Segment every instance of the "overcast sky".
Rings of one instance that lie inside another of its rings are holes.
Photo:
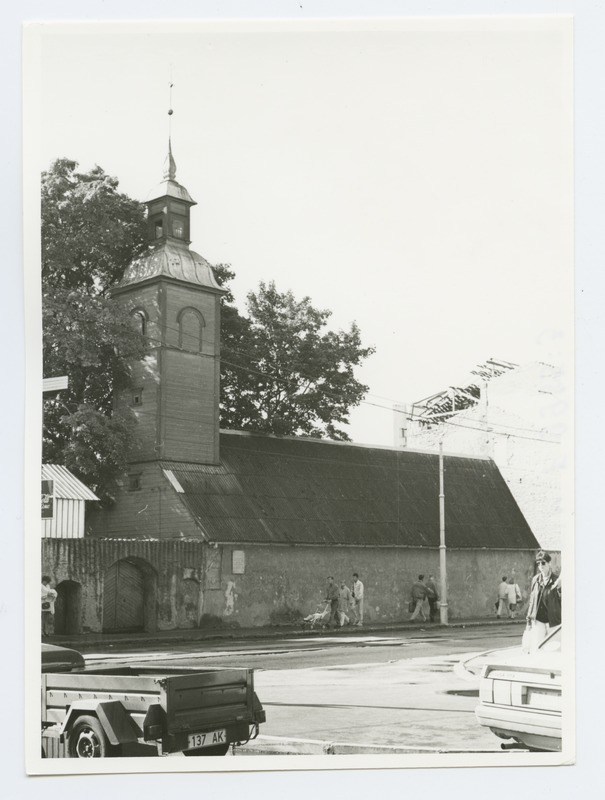
[[[46,169],[56,157],[70,157],[86,170],[96,163],[118,178],[123,192],[142,200],[161,178],[168,137],[168,85],[172,74],[172,140],[178,178],[198,203],[192,211],[192,248],[214,263],[229,262],[237,275],[233,290],[240,305],[261,280],[275,280],[279,289],[310,296],[317,306],[331,310],[333,328],[359,323],[364,343],[377,348],[357,377],[371,388],[366,403],[353,413],[350,434],[356,442],[393,444],[392,402],[413,402],[466,379],[473,367],[491,357],[521,363],[538,359],[563,366],[572,345],[572,73],[570,20],[561,19],[498,19],[478,20],[359,24],[291,29],[265,23],[254,28],[196,25],[42,26],[40,69],[31,74],[39,83],[39,169]]]

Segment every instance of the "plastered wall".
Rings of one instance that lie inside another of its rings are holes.
[[[362,548],[277,547],[226,548],[222,550],[220,587],[205,590],[204,613],[236,621],[242,626],[281,624],[297,620],[321,607],[325,595],[327,575],[332,575],[339,581],[342,577],[350,587],[353,572],[358,572],[365,587],[365,616],[368,621],[390,621],[407,619],[410,588],[419,573],[433,574],[439,583],[439,554],[437,550]],[[449,612],[452,618],[487,617],[492,615],[498,585],[503,575],[515,577],[526,600],[534,567],[534,551],[449,550],[447,556],[448,596]],[[245,570],[243,574],[234,574],[232,567],[234,551],[244,554]]]
[[[158,630],[222,624],[246,627],[300,623],[303,617],[321,607],[325,598],[326,580],[328,574],[351,585],[353,571],[358,572],[365,586],[365,617],[367,621],[389,622],[407,619],[410,588],[419,573],[433,574],[439,583],[439,555],[437,550],[362,548],[281,547],[273,546],[211,547],[201,542],[126,540],[47,540],[42,543],[42,571],[50,575],[55,585],[66,579],[81,584],[81,632],[103,630],[103,579],[108,568],[119,559],[127,559],[143,568],[153,579],[148,582],[150,595],[144,600],[152,610],[145,625]],[[525,604],[534,568],[534,551],[448,550],[447,561],[449,615],[453,618],[492,617],[498,584],[503,576],[514,577],[521,589]],[[554,554],[555,569],[561,568],[558,554]]]

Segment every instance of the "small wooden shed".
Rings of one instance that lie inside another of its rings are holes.
[[[41,532],[42,538],[56,538],[79,539],[84,538],[85,532],[85,507],[86,501],[97,501],[100,499],[64,466],[47,464],[42,466],[42,494],[41,513],[42,521]]]

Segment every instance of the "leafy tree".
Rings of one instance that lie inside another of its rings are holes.
[[[147,248],[146,237],[145,206],[118,191],[118,180],[106,174],[100,167],[96,166],[88,173],[77,173],[77,163],[67,159],[57,159],[42,176],[42,283],[58,288],[72,288],[85,289],[94,294],[105,294],[109,288],[120,280],[127,265]]]
[[[44,398],[43,456],[45,462],[64,464],[105,499],[111,498],[116,475],[126,466],[128,453],[135,436],[135,419],[123,412],[114,412],[113,399],[115,394],[128,385],[130,360],[143,355],[143,341],[127,314],[111,301],[108,289],[120,279],[129,262],[146,249],[144,206],[117,191],[118,181],[97,167],[87,173],[78,173],[76,162],[60,158],[43,174],[41,202],[42,224],[43,359],[45,376],[69,375],[69,387],[55,396]]]
[[[136,435],[135,419],[127,411],[114,409],[114,397],[129,384],[129,363],[144,356],[144,340],[133,326],[129,315],[110,299],[110,290],[121,278],[127,265],[147,250],[145,207],[118,191],[118,182],[97,166],[88,173],[77,172],[77,162],[59,158],[42,177],[42,265],[44,374],[48,376],[69,375],[69,389],[44,398],[43,458],[48,463],[63,463],[105,500],[112,500],[116,477],[125,469]],[[263,284],[248,296],[247,315],[239,314],[228,285],[235,275],[228,265],[220,264],[214,269],[218,280],[227,290],[222,309],[221,425],[226,428],[349,439],[340,426],[347,423],[349,410],[360,402],[367,388],[355,380],[353,371],[374,349],[362,347],[358,327],[353,323],[348,331],[332,332],[325,328],[331,312],[314,308],[308,296],[297,301],[291,292],[279,293],[273,283]]]
[[[221,422],[224,427],[285,435],[307,435],[348,441],[348,435],[340,426],[348,423],[350,409],[360,403],[368,388],[354,378],[354,368],[375,350],[362,346],[359,328],[354,322],[348,331],[332,331],[325,329],[332,312],[315,308],[308,296],[298,301],[291,292],[278,292],[274,282],[261,282],[258,291],[249,293],[247,299],[247,317],[234,319],[234,311],[227,306],[227,324],[223,326],[222,356]]]

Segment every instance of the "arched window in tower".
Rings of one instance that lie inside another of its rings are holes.
[[[144,336],[148,335],[147,334],[147,317],[144,311],[140,309],[135,309],[131,314],[135,328],[139,332]]]
[[[197,309],[190,307],[181,310],[177,318],[179,329],[179,347],[189,352],[199,353],[202,349],[202,340],[203,330],[205,323],[203,316]]]

